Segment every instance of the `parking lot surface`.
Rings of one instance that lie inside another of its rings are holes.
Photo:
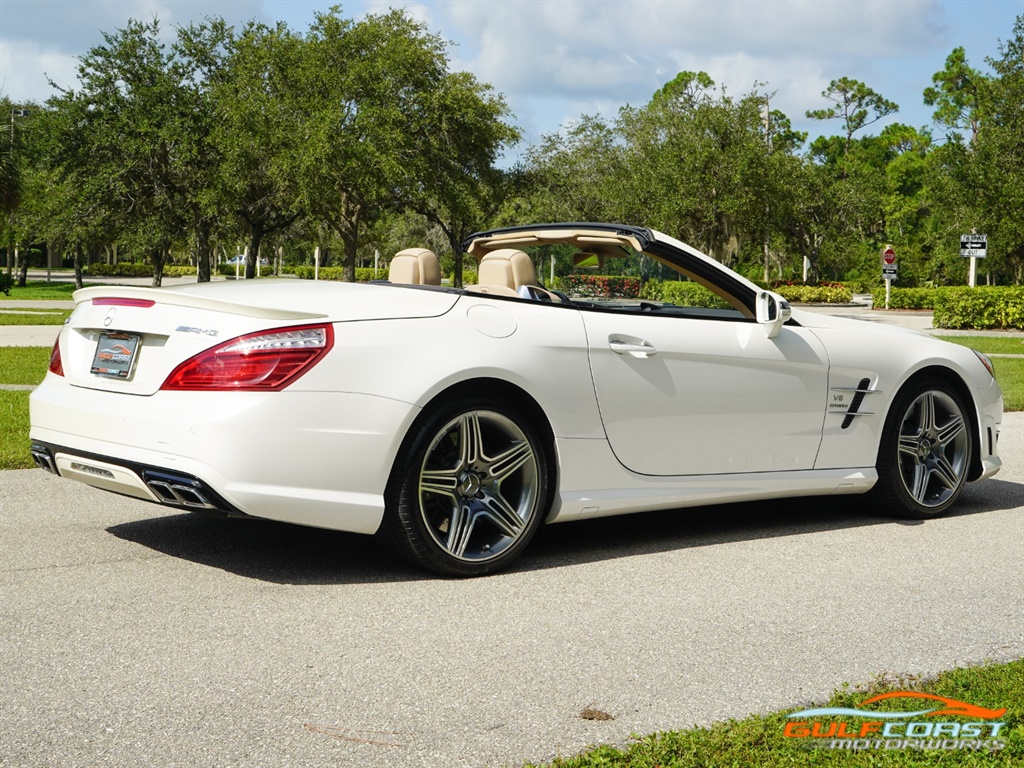
[[[513,571],[473,580],[446,580],[412,570],[380,553],[369,538],[266,522],[212,520],[108,494],[34,470],[0,472],[0,766],[189,766],[501,766],[571,754],[598,742],[626,743],[631,734],[671,729],[821,700],[844,682],[864,682],[881,673],[932,674],[951,666],[1024,656],[1024,414],[1008,414],[1000,444],[1006,467],[996,478],[970,485],[952,516],[922,523],[882,519],[856,496],[678,510],[548,527]],[[614,720],[581,720],[584,707],[609,713]]]

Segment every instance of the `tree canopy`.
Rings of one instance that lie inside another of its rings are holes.
[[[680,71],[640,105],[624,105],[613,116],[585,115],[523,150],[515,168],[500,168],[502,155],[521,135],[502,96],[467,72],[452,71],[447,42],[401,10],[348,19],[336,8],[316,16],[306,30],[251,22],[236,30],[218,18],[175,30],[169,42],[157,19],[131,22],[80,57],[77,78],[43,106],[5,104],[13,111],[31,113],[0,135],[0,207],[9,262],[13,246],[43,243],[81,259],[114,248],[152,262],[155,283],[168,256],[195,264],[200,280],[209,279],[213,257],[246,248],[248,277],[268,247],[309,253],[322,246],[324,263],[339,259],[348,280],[370,253],[424,244],[438,249],[456,284],[462,280],[462,241],[473,229],[549,220],[600,220],[649,225],[691,243],[754,279],[800,279],[805,263],[816,278],[878,282],[878,250],[890,243],[900,255],[900,283],[963,283],[967,267],[958,254],[959,234],[987,232],[991,254],[982,269],[995,281],[1024,281],[1024,60],[1024,16],[983,69],[972,63],[965,48],[956,46],[922,91],[937,130],[890,122],[898,106],[854,77],[835,78],[821,94],[828,106],[806,112],[809,117],[836,125],[838,131],[807,144],[764,83],[738,95],[728,93],[705,72]],[[617,268],[644,276],[658,272],[657,265],[634,259]]]
[[[149,255],[154,265],[154,284],[159,284],[163,262],[173,245],[190,247],[202,278],[208,280],[212,238],[237,239],[243,232],[248,244],[247,276],[252,276],[263,238],[300,222],[325,237],[336,236],[343,245],[345,274],[353,280],[359,237],[380,218],[414,209],[462,232],[468,220],[481,213],[497,155],[518,136],[502,99],[466,72],[450,72],[446,43],[401,10],[351,21],[336,8],[316,16],[306,33],[251,23],[238,33],[218,18],[177,30],[173,44],[163,44],[159,21],[132,22],[80,57],[77,85],[62,88],[46,105],[37,166],[50,191],[45,225],[37,234],[77,253],[117,242]],[[0,145],[0,190],[5,208],[16,208],[21,179],[6,143]]]

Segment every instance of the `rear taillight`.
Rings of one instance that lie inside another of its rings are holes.
[[[202,352],[177,366],[161,387],[165,390],[243,390],[272,391],[284,388],[312,368],[333,346],[333,328],[330,324],[284,328],[241,336]]]
[[[59,376],[64,376],[61,358],[59,342],[59,335],[58,338],[55,342],[52,349],[48,367],[49,372],[51,372]]]

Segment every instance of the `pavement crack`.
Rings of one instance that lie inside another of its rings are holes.
[[[305,723],[303,727],[312,732],[322,734],[336,739],[379,746],[402,747],[407,745],[389,742],[353,735],[354,734],[368,734],[376,736],[410,736],[414,734],[389,731],[346,729],[334,726],[328,726]]]

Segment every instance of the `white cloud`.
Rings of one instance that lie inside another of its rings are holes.
[[[240,23],[254,17],[261,17],[263,4],[258,0],[101,0],[1,0],[0,5],[0,92],[16,101],[43,101],[54,92],[47,83],[46,75],[60,86],[72,86],[76,79],[78,57],[103,41],[102,35],[125,27],[130,19],[148,21],[155,17],[159,18],[164,38],[173,39],[175,26],[201,21],[206,16],[222,16],[231,23]]]
[[[77,74],[77,58],[54,48],[45,48],[34,41],[4,41],[0,49],[0,93],[16,103],[33,102],[41,103],[54,93],[48,82],[48,77],[60,86],[67,87],[75,83]]]
[[[592,2],[565,0],[558,2],[457,3],[444,6],[445,16],[465,39],[461,60],[486,80],[502,83],[503,88],[533,92],[555,90],[564,94],[618,94],[641,86],[658,87],[674,75],[679,61],[688,61],[693,68],[710,72],[711,62],[723,62],[734,56],[751,61],[791,62],[800,65],[817,60],[833,62],[836,68],[876,56],[888,57],[932,46],[941,9],[937,2],[803,2],[787,0],[776,2],[673,2],[666,0],[631,2]]]
[[[461,41],[453,65],[467,69],[506,94],[530,140],[538,136],[529,126],[536,121],[549,131],[581,114],[570,110],[582,106],[610,117],[624,104],[640,105],[681,70],[706,71],[733,96],[748,93],[760,82],[759,90],[776,93],[773,106],[783,111],[804,131],[825,127],[807,122],[804,111],[822,106],[820,94],[832,79],[847,75],[863,81],[886,96],[919,110],[920,92],[954,44],[949,38],[947,4],[936,0],[793,0],[700,2],[680,0],[635,0],[631,2],[595,2],[591,0],[510,0],[506,2],[460,2],[431,4],[445,35]],[[896,61],[915,59],[915,67],[932,68],[912,79],[900,67],[902,95],[889,93]],[[558,109],[540,119],[539,109]],[[908,120],[917,125],[928,121],[920,116]]]
[[[862,81],[902,106],[898,119],[918,126],[929,122],[930,114],[921,104],[921,92],[954,45],[965,44],[976,67],[995,50],[995,38],[1008,36],[1021,0],[833,0],[393,0],[350,0],[342,3],[342,13],[357,17],[398,6],[455,45],[450,51],[452,68],[468,70],[505,96],[529,141],[585,113],[612,117],[623,104],[641,105],[681,70],[706,71],[734,96],[749,92],[757,81],[776,94],[773,105],[785,112],[800,130],[827,130],[831,127],[805,121],[804,112],[824,105],[819,94],[833,78],[848,76]],[[222,15],[232,24],[255,17],[265,21],[284,19],[295,31],[304,31],[317,11],[325,13],[336,0],[0,0],[0,90],[17,99],[45,98],[43,70],[59,82],[74,82],[74,59],[101,41],[100,30],[112,32],[132,17],[146,19],[158,14],[169,37],[174,25],[200,20],[205,15]]]

